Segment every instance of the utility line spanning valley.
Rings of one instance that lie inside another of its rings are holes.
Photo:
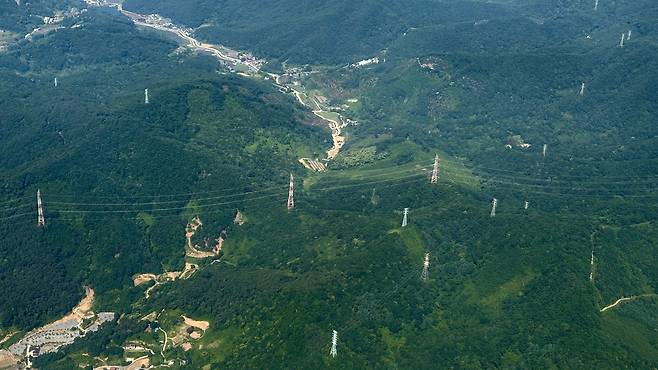
[[[238,191],[246,188],[237,188],[205,192],[190,192],[157,196],[147,195],[143,196],[111,197],[113,202],[77,202],[69,201],[67,196],[51,195],[45,197],[48,213],[58,214],[58,218],[63,219],[62,215],[129,214],[144,212],[159,214],[195,209],[209,210],[239,205],[248,202],[278,202],[287,192],[287,185],[281,184],[245,191]],[[655,183],[632,180],[628,182],[615,181],[591,183],[586,182],[544,183],[530,183],[526,181],[546,181],[541,178],[502,176],[505,181],[497,180],[499,176],[495,174],[489,174],[493,179],[480,178],[469,174],[469,170],[449,168],[441,171],[445,182],[450,184],[473,185],[474,181],[481,186],[494,186],[489,191],[503,191],[528,195],[534,194],[538,196],[561,197],[572,199],[585,198],[609,198],[613,197],[632,198],[658,198]],[[394,186],[428,180],[428,163],[416,162],[401,167],[391,166],[354,173],[340,173],[346,178],[340,178],[323,175],[311,176],[308,191],[315,192],[346,191],[364,191],[363,187]],[[26,196],[17,199],[26,202],[21,204],[15,204],[15,200],[8,200],[0,211],[0,221],[7,221],[34,216],[34,210],[26,211],[34,206],[31,197]],[[616,192],[602,191],[616,183],[624,187]],[[457,162],[443,161],[457,166]],[[190,202],[194,202],[194,206],[190,206]]]
[[[552,194],[567,190],[571,195],[573,191],[592,191],[609,190],[604,195],[635,196],[639,190],[650,195],[658,186],[658,176],[650,175],[639,177],[633,176],[597,177],[597,181],[581,181],[577,179],[566,179],[562,176],[556,176],[534,177],[520,172],[506,171],[502,174],[493,169],[475,166],[469,167],[462,162],[443,159],[440,163],[451,165],[454,169],[442,169],[442,173],[455,183],[465,183],[475,178],[484,185],[505,185],[509,188],[529,188]],[[89,199],[93,202],[77,201],[70,201],[72,195],[49,194],[49,203],[57,205],[120,206],[171,204],[186,202],[190,199],[202,201],[235,197],[267,192],[273,190],[284,190],[287,186],[286,182],[260,188],[253,186],[245,186],[209,191],[186,192],[154,195],[150,194],[140,194],[117,196],[90,194],[76,194],[75,199]],[[400,166],[393,166],[346,172],[338,171],[328,176],[320,175],[311,178],[312,182],[319,181],[324,185],[337,184],[352,184],[360,180],[369,180],[379,178],[393,178],[400,175],[419,173],[428,173],[430,162],[415,162]],[[0,202],[0,213],[28,207],[32,207],[32,195],[26,195]],[[102,202],[101,199],[110,199],[115,202]],[[610,190],[623,190],[623,192],[610,193]]]

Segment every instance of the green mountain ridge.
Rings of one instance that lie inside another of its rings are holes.
[[[346,127],[347,144],[323,174],[303,170],[298,157],[318,158],[330,146],[328,130],[319,128],[312,114],[268,83],[229,74],[213,58],[188,52],[155,32],[137,28],[115,11],[90,9],[77,20],[81,29],[64,29],[15,45],[0,56],[0,169],[2,184],[0,214],[0,295],[0,338],[13,330],[26,331],[62,316],[81,298],[83,285],[95,288],[94,311],[115,311],[120,319],[56,352],[35,358],[35,366],[44,369],[92,368],[103,364],[124,365],[145,354],[153,367],[168,364],[172,369],[333,368],[585,369],[654,368],[658,362],[657,307],[656,160],[656,28],[650,20],[656,9],[652,2],[602,1],[596,14],[591,1],[498,1],[330,2],[271,0],[259,3],[129,0],[125,8],[144,13],[156,12],[197,30],[194,36],[255,52],[277,62],[308,64],[299,82],[309,96],[321,97],[357,122]],[[207,260],[186,257],[186,225],[197,215],[204,223],[189,239],[206,252],[220,235],[224,239],[221,254]],[[200,266],[189,278],[133,284],[135,274],[180,271],[186,262]],[[33,198],[37,188],[43,193],[47,227],[37,229]],[[286,210],[289,172],[295,175],[295,208]],[[344,65],[378,54],[381,63],[354,69]],[[439,184],[428,183],[435,152],[440,156]],[[206,330],[187,326],[181,315],[209,323]],[[634,34],[624,48],[617,47],[619,35],[631,28]],[[330,356],[332,330],[338,330],[338,356]],[[420,279],[426,252],[429,256],[429,279]],[[410,208],[408,227],[401,227],[403,208]],[[491,216],[492,197],[498,200],[496,217]],[[631,299],[601,312],[623,296]],[[233,222],[238,208],[245,224]],[[149,88],[150,104],[144,104],[144,89]]]
[[[144,13],[159,13],[193,27],[198,27],[197,34],[201,37],[216,42],[247,49],[266,56],[293,63],[307,63],[326,64],[350,63],[372,57],[410,28],[445,22],[470,22],[483,18],[504,16],[510,12],[498,5],[472,1],[440,2],[429,0],[399,1],[386,1],[371,0],[355,2],[345,0],[328,2],[314,0],[299,2],[287,0],[275,0],[264,3],[247,3],[230,0],[226,1],[154,2],[134,0],[124,3],[126,9]]]
[[[182,264],[183,228],[188,220],[172,218],[172,212],[159,212],[168,217],[145,230],[138,220],[118,217],[110,222],[100,222],[76,212],[81,208],[66,203],[134,203],[144,196],[193,193],[207,189],[266,187],[260,180],[266,173],[273,183],[284,179],[299,154],[312,151],[308,145],[315,143],[317,152],[321,150],[321,132],[303,123],[307,117],[273,89],[210,72],[207,59],[177,61],[166,56],[176,47],[152,35],[140,34],[125,21],[99,14],[87,16],[88,32],[64,31],[4,56],[11,63],[29,62],[29,72],[21,76],[8,69],[3,70],[2,130],[4,139],[2,148],[3,198],[10,202],[2,209],[3,228],[7,243],[3,251],[4,290],[8,295],[18,280],[37,284],[29,290],[42,299],[58,299],[47,293],[49,284],[60,284],[37,262],[52,257],[59,264],[68,265],[60,270],[68,284],[76,286],[61,305],[44,305],[45,313],[29,304],[36,296],[10,294],[11,298],[3,301],[3,314],[21,308],[22,314],[0,315],[6,324],[29,328],[70,308],[83,283],[90,284],[102,292],[119,288],[130,282],[130,276],[144,268],[155,270]],[[30,207],[37,188],[41,189],[46,205],[47,227],[42,231],[35,230]],[[184,207],[191,197],[166,198],[151,198],[166,205],[148,204],[133,209]],[[93,43],[95,31],[102,31],[104,36],[115,38],[115,47],[100,50]],[[98,270],[71,272],[77,263],[96,265]],[[144,106],[142,87],[150,87],[151,103]],[[107,211],[109,207],[85,206],[84,210]],[[63,54],[43,52],[54,44]],[[9,267],[25,264],[31,267],[18,270]],[[53,76],[59,76],[58,88],[52,85]],[[68,50],[59,47],[61,41],[69,44]],[[206,69],[204,75],[199,74],[199,65]],[[149,54],[149,62],[143,62],[145,53]],[[259,145],[265,137],[268,145]],[[168,239],[177,233],[182,237]]]

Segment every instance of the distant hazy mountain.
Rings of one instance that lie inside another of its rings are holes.
[[[462,1],[440,2],[429,0],[367,0],[359,1],[341,0],[333,1],[311,0],[304,1],[286,0],[247,1],[235,0],[208,1],[204,0],[181,1],[177,0],[152,1],[143,0],[128,0],[124,7],[144,13],[156,12],[198,28],[198,35],[211,40],[245,48],[283,60],[305,63],[344,63],[371,57],[411,28],[450,23],[470,22],[509,15],[512,11],[500,5],[477,1]]]

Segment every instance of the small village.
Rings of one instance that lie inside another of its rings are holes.
[[[102,325],[115,319],[115,314],[111,312],[105,312],[93,313],[92,308],[95,298],[93,289],[88,286],[85,290],[86,295],[74,309],[69,314],[54,322],[29,332],[6,350],[0,350],[0,360],[18,366],[31,367],[31,359],[45,354],[57,352],[62,347],[72,344],[77,339],[83,337],[90,333],[98,331]]]

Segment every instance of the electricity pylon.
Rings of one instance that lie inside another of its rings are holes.
[[[408,220],[409,208],[404,208],[403,215],[402,227],[404,228],[405,227],[408,225]]]
[[[287,209],[291,211],[294,207],[294,178],[292,174],[290,174],[289,191],[287,205]]]
[[[591,255],[591,259],[590,266],[591,264],[589,279],[591,281],[595,280],[594,279],[594,267],[595,259],[593,250],[592,249]]]
[[[493,198],[491,211],[490,216],[491,217],[495,217],[496,213],[497,203],[498,205],[498,200],[495,198]]]
[[[332,344],[330,352],[330,354],[332,357],[336,357],[337,355],[337,350],[338,332],[335,330],[333,330],[332,333]]]
[[[438,182],[439,172],[439,166],[440,166],[439,162],[439,158],[438,153],[435,157],[432,174],[430,182],[431,184],[435,184]]]
[[[430,254],[428,253],[426,253],[424,259],[423,265],[423,269],[421,275],[421,280],[423,281],[427,281],[428,279],[428,272],[430,261],[429,263],[429,258]]]
[[[37,201],[38,221],[38,226],[41,227],[45,226],[45,220],[42,202],[40,190],[37,190]]]
[[[149,104],[149,92],[148,88],[144,90],[144,98],[145,96],[144,102],[145,104]]]

